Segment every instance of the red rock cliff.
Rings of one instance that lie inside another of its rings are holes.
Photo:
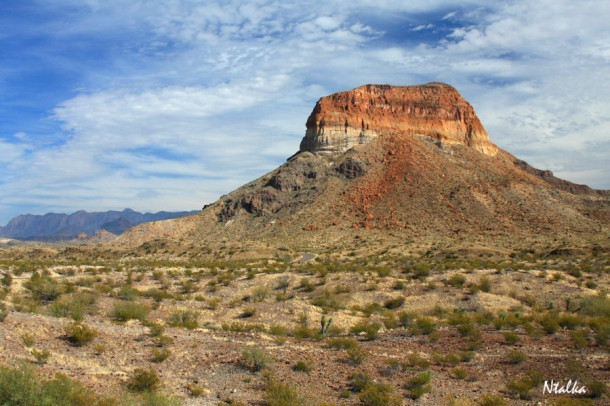
[[[385,133],[394,132],[428,136],[447,144],[461,144],[466,145],[488,155],[496,155],[497,147],[489,141],[489,137],[471,105],[451,86],[441,83],[430,83],[416,86],[365,85],[349,91],[336,93],[320,99],[308,119],[306,134],[301,143],[300,150],[323,153],[342,152],[357,144],[362,144]]]

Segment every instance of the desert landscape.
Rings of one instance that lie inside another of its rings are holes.
[[[534,168],[493,144],[471,105],[451,86],[439,82],[418,86],[367,85],[321,98],[311,113],[299,151],[278,168],[224,196],[194,215],[141,224],[106,242],[76,240],[57,243],[3,241],[0,250],[0,396],[7,405],[319,405],[610,405],[607,388],[609,377],[610,287],[610,193],[569,182]]]

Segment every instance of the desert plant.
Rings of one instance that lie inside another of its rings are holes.
[[[4,322],[9,313],[9,312],[4,305],[5,304],[0,303],[0,322]]]
[[[267,406],[299,406],[304,404],[295,386],[290,384],[279,381],[274,377],[270,377],[265,384],[265,398]]]
[[[320,333],[322,336],[326,336],[327,332],[333,321],[333,319],[331,318],[327,319],[325,315],[323,315],[320,322],[321,324],[321,328]]]
[[[299,361],[293,366],[293,370],[295,371],[308,373],[308,374],[312,371],[314,367],[314,363],[310,360],[306,360],[304,361]]]
[[[160,379],[157,374],[153,369],[145,370],[140,368],[136,368],[131,376],[126,383],[128,389],[135,392],[139,392],[152,391],[156,389],[160,386]]]
[[[85,324],[76,322],[66,327],[65,331],[65,335],[67,339],[72,345],[77,346],[82,346],[88,343],[94,339],[98,334],[96,330],[91,328]]]
[[[115,404],[110,400],[98,397],[77,382],[71,380],[64,375],[56,374],[52,380],[41,379],[30,367],[10,368],[0,366],[0,404],[9,406],[10,405],[47,406],[51,405],[74,406],[98,406]]]
[[[515,333],[510,331],[507,331],[503,333],[505,341],[508,344],[513,345],[519,342],[520,340],[519,336]]]
[[[511,350],[508,354],[508,362],[512,364],[519,364],[523,362],[527,359],[527,355],[522,352],[515,350]]]
[[[111,314],[114,320],[121,322],[136,319],[141,321],[145,320],[150,310],[148,306],[134,302],[128,301],[123,302],[118,302],[114,304],[113,309]]]
[[[35,338],[33,334],[29,333],[22,333],[20,337],[23,343],[26,347],[30,347],[34,345],[35,343]]]
[[[477,401],[477,405],[480,406],[508,406],[508,403],[502,396],[493,394],[484,394],[478,398]]]
[[[367,340],[373,340],[377,338],[380,329],[382,325],[377,322],[370,322],[365,320],[358,323],[350,328],[350,334],[357,334],[364,333]]]
[[[384,307],[388,309],[396,309],[400,307],[404,304],[405,300],[404,296],[399,296],[392,299],[387,300],[384,304],[383,307]]]
[[[431,375],[430,371],[424,371],[417,374],[411,378],[407,381],[406,388],[408,389],[409,395],[412,399],[418,399],[426,393],[430,392],[431,390],[429,383],[431,379]]]
[[[36,363],[40,365],[46,364],[51,354],[47,349],[40,350],[33,348],[30,352],[35,359],[36,359]]]
[[[331,338],[327,340],[327,344],[330,348],[338,350],[342,349],[345,350],[352,348],[358,347],[358,342],[352,338],[342,337],[337,337],[335,338]]]
[[[413,334],[418,334],[429,335],[436,331],[437,325],[431,318],[427,317],[420,317],[416,319],[414,324],[410,326],[410,329]]]
[[[258,372],[262,370],[269,364],[272,362],[272,358],[266,353],[262,349],[254,347],[246,349],[242,352],[240,362],[242,366],[249,370],[253,372]]]
[[[160,349],[158,348],[153,348],[152,353],[151,361],[156,363],[160,363],[164,361],[171,355],[171,351],[169,349],[165,348]]]
[[[391,385],[382,383],[368,383],[360,393],[359,398],[363,405],[368,406],[398,406],[402,405],[402,398]]]
[[[366,350],[359,346],[357,346],[346,349],[346,351],[349,360],[352,365],[361,365],[364,361],[368,354]]]

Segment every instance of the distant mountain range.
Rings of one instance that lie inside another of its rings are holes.
[[[43,215],[34,215],[28,214],[15,217],[4,227],[0,227],[0,237],[22,240],[39,241],[62,241],[74,239],[81,234],[93,235],[100,230],[105,230],[113,234],[118,235],[130,228],[141,223],[170,219],[197,213],[198,211],[169,212],[163,211],[155,213],[142,213],[129,209],[121,211],[91,212],[81,210],[69,215],[60,213],[50,213]]]

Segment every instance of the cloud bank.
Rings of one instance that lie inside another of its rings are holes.
[[[278,165],[297,150],[307,117],[319,97],[369,83],[408,85],[440,80],[454,85],[475,107],[493,142],[537,167],[552,169],[558,177],[600,188],[610,188],[610,139],[608,132],[610,117],[610,82],[606,73],[610,60],[610,33],[605,16],[610,15],[610,4],[602,1],[502,1],[491,4],[483,1],[400,1],[312,2],[297,5],[279,1],[94,1],[59,0],[51,2],[32,1],[6,6],[0,21],[0,82],[6,90],[0,99],[0,160],[0,225],[19,213],[133,208],[139,210],[187,210],[197,208]]]

